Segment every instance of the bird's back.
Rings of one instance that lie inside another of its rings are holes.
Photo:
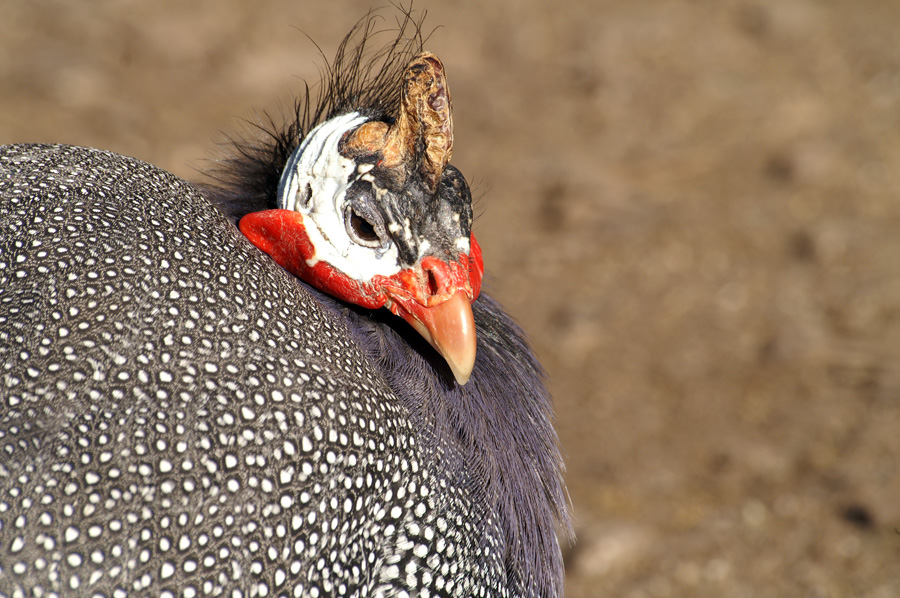
[[[254,248],[193,186],[148,164],[103,151],[72,147],[29,145],[0,149],[0,595],[103,596],[148,595],[308,596],[397,594],[504,595],[504,569],[496,550],[497,524],[468,489],[440,471],[441,456],[424,449],[405,409],[354,342],[341,321],[322,308],[301,284]]]

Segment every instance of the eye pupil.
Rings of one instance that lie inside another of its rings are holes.
[[[370,242],[379,241],[378,235],[373,225],[367,220],[359,215],[355,212],[351,212],[350,223],[354,233],[362,240]]]

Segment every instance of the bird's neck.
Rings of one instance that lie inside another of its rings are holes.
[[[440,460],[439,469],[485,499],[486,515],[499,526],[507,573],[523,595],[548,596],[562,595],[562,566],[555,525],[569,529],[568,503],[561,477],[562,464],[552,423],[552,409],[541,370],[521,332],[497,303],[483,293],[473,305],[478,342],[477,357],[469,383],[460,387],[441,357],[408,325],[385,310],[373,311],[358,309],[313,290],[318,300],[343,322],[408,411],[420,435],[419,442]]]

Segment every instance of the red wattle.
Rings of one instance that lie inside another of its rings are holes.
[[[484,272],[484,267],[481,249],[473,233],[470,237],[470,249],[471,253],[468,257],[469,280],[472,288],[472,302],[479,296]]]
[[[462,289],[472,302],[479,295],[484,269],[481,250],[475,238],[471,236],[471,255],[460,254],[457,261],[448,263],[432,256],[426,256],[413,268],[408,268],[390,276],[375,275],[367,283],[350,278],[325,261],[315,261],[313,266],[308,265],[315,257],[315,250],[306,232],[303,214],[288,210],[274,209],[248,214],[239,221],[239,229],[253,244],[272,257],[275,262],[297,277],[342,300],[370,309],[379,309],[391,298],[391,310],[398,315],[397,304],[402,305],[405,311],[412,312],[442,303]]]
[[[366,283],[349,278],[324,261],[318,261],[311,267],[307,262],[315,257],[315,250],[306,232],[302,214],[290,210],[274,209],[248,214],[239,221],[239,229],[253,244],[272,257],[275,262],[297,277],[342,300],[370,309],[382,308],[387,299],[381,289],[374,284],[374,280]]]

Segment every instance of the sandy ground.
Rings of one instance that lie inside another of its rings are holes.
[[[465,1],[416,3],[437,29],[428,44],[446,63],[454,100],[455,160],[480,197],[477,227],[495,293],[526,328],[551,378],[580,540],[567,550],[568,596],[665,596],[900,596],[900,72],[900,1],[733,0]],[[372,5],[357,0],[252,3],[233,0],[182,2],[6,0],[0,7],[0,142],[64,142],[116,150],[195,179],[224,132],[239,130],[255,108],[278,114],[322,63],[305,32],[331,56],[339,39]]]

